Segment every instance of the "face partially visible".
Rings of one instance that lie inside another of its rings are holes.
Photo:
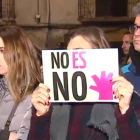
[[[67,48],[68,50],[79,49],[92,49],[93,48],[91,44],[85,39],[81,36],[77,36],[73,38],[73,40],[72,38],[68,44]]]
[[[125,55],[127,55],[129,53],[130,43],[134,42],[133,41],[133,35],[131,34],[125,34],[123,37],[123,41],[122,48]]]
[[[133,42],[135,50],[140,52],[140,28],[137,28],[139,29],[135,31],[133,39]],[[138,15],[135,20],[135,23],[134,24],[138,26],[140,26],[140,15]]]
[[[41,74],[42,78],[43,76],[43,66],[40,66]]]
[[[6,75],[8,71],[8,67],[3,55],[4,51],[4,43],[1,37],[0,39],[0,75]]]

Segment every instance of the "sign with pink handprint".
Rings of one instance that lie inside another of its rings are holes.
[[[116,49],[91,49],[89,50],[43,50],[42,54],[43,62],[43,70],[44,82],[50,89],[51,102],[106,102],[118,102],[118,100],[114,99],[113,90],[114,83],[110,82],[112,78],[118,76],[118,50]]]

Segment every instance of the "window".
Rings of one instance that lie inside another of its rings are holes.
[[[0,18],[5,21],[10,21],[15,20],[15,0],[0,0]]]
[[[104,18],[105,21],[106,19],[107,18],[113,18],[124,17],[125,19],[129,17],[132,18],[132,9],[136,4],[139,0],[79,0],[78,3],[78,11],[79,19],[83,19],[86,20],[90,19]]]
[[[111,16],[116,17],[120,17],[127,16],[127,6],[128,0],[97,0],[96,3],[96,17],[104,17],[109,16],[107,17]]]

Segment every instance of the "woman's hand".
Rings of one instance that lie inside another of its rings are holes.
[[[32,101],[31,101],[33,105],[37,111],[36,114],[37,116],[41,116],[45,114],[49,111],[50,105],[50,101],[49,103],[50,98],[49,94],[50,90],[47,86],[41,83],[40,85],[39,83],[39,88],[33,92],[33,94]]]
[[[112,82],[117,82],[114,88],[114,91],[113,89],[116,99],[118,98],[119,100],[119,107],[122,114],[125,114],[129,107],[131,99],[133,93],[133,89],[134,89],[133,85],[123,77],[119,76],[120,77],[116,77],[112,79]]]

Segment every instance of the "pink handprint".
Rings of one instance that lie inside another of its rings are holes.
[[[112,100],[113,98],[113,94],[112,87],[114,83],[111,83],[110,79],[111,81],[113,74],[114,73],[109,73],[107,77],[106,78],[106,74],[104,70],[103,72],[102,70],[100,79],[95,75],[92,76],[93,81],[96,83],[96,86],[91,85],[89,88],[92,90],[94,90],[98,92],[99,92],[99,100]]]

